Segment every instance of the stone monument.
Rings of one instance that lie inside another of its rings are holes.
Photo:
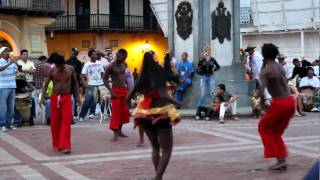
[[[244,80],[244,70],[240,58],[240,0],[173,0],[168,2],[168,11],[169,17],[168,21],[169,27],[168,31],[169,47],[170,49],[174,49],[178,61],[182,52],[186,51],[189,55],[189,60],[196,66],[201,52],[204,46],[210,46],[212,50],[212,56],[217,60],[221,67],[221,69],[215,73],[216,83],[225,83],[228,91],[239,96],[238,105],[241,106],[250,106],[250,93],[254,86],[253,82]],[[195,75],[192,86],[187,91],[184,97],[184,104],[186,108],[194,109],[197,105],[200,89],[199,80],[199,76]]]

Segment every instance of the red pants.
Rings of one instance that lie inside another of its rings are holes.
[[[52,141],[53,149],[64,149],[71,150],[71,143],[70,141],[71,137],[71,133],[72,111],[72,99],[71,94],[57,95],[59,94],[52,94],[50,100],[50,119],[51,123]]]
[[[271,105],[269,109],[266,113],[261,119],[258,126],[258,130],[260,134],[264,147],[264,154],[265,158],[283,158],[287,156],[286,146],[281,136],[283,134],[289,123],[289,121],[293,116],[295,112],[295,99],[291,96],[287,98],[280,98],[272,100]]]
[[[114,92],[117,94],[117,97],[111,99],[112,105],[112,114],[110,122],[110,129],[115,130],[119,130],[120,126],[129,122],[130,115],[129,108],[126,102],[126,97],[128,93],[128,88],[119,88],[113,87],[112,90]]]

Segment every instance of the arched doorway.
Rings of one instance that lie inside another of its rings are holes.
[[[10,48],[10,50],[14,52],[14,55],[19,55],[19,51],[16,43],[13,38],[9,34],[5,32],[0,30],[0,47],[6,46],[6,47]]]

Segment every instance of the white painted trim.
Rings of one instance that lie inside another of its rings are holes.
[[[13,28],[19,33],[21,33],[21,31],[17,26],[10,22],[5,20],[0,20],[0,24],[3,23],[5,23],[9,25]]]

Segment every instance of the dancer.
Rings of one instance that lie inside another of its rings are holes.
[[[50,117],[51,123],[52,141],[53,149],[56,151],[60,151],[66,154],[71,153],[71,133],[72,111],[72,92],[76,93],[77,98],[78,96],[78,86],[77,79],[75,71],[73,67],[65,64],[65,60],[63,56],[62,56],[57,53],[54,53],[48,58],[53,61],[56,67],[51,68],[48,73],[42,91],[41,99],[39,103],[41,107],[45,102],[45,97],[50,80],[53,82],[53,93],[50,98]],[[75,90],[71,91],[73,87]]]
[[[152,145],[152,158],[156,173],[155,180],[161,180],[168,164],[171,156],[173,144],[172,125],[174,125],[180,121],[180,116],[176,111],[175,106],[181,106],[181,104],[168,95],[166,88],[166,83],[172,80],[173,75],[162,67],[156,62],[154,60],[151,53],[147,51],[144,55],[142,70],[141,75],[134,87],[130,92],[127,98],[127,103],[129,104],[131,99],[138,94],[143,94],[144,98],[139,103],[135,111],[135,126],[142,125]]]
[[[285,72],[282,66],[275,62],[275,59],[279,53],[278,49],[275,45],[271,44],[264,44],[262,48],[262,53],[264,57],[264,61],[267,65],[263,69],[260,76],[261,80],[260,94],[263,95],[266,87],[272,98],[271,104],[266,113],[261,119],[258,126],[258,130],[260,134],[264,147],[264,154],[265,158],[277,158],[277,163],[274,165],[269,167],[270,170],[286,170],[287,165],[286,161],[287,153],[285,144],[281,136],[283,134],[295,112],[295,99],[290,94],[287,84]],[[264,99],[262,96],[262,105],[264,105]]]
[[[123,124],[129,123],[130,114],[128,105],[126,103],[125,99],[128,93],[128,84],[126,81],[125,72],[126,68],[124,63],[127,57],[127,51],[121,48],[116,55],[116,60],[111,62],[106,68],[106,72],[104,76],[104,83],[110,92],[112,105],[112,114],[110,122],[110,129],[114,131],[114,135],[111,141],[118,141],[118,137],[127,137],[122,131]],[[111,76],[112,82],[112,89],[108,82],[110,76]]]

